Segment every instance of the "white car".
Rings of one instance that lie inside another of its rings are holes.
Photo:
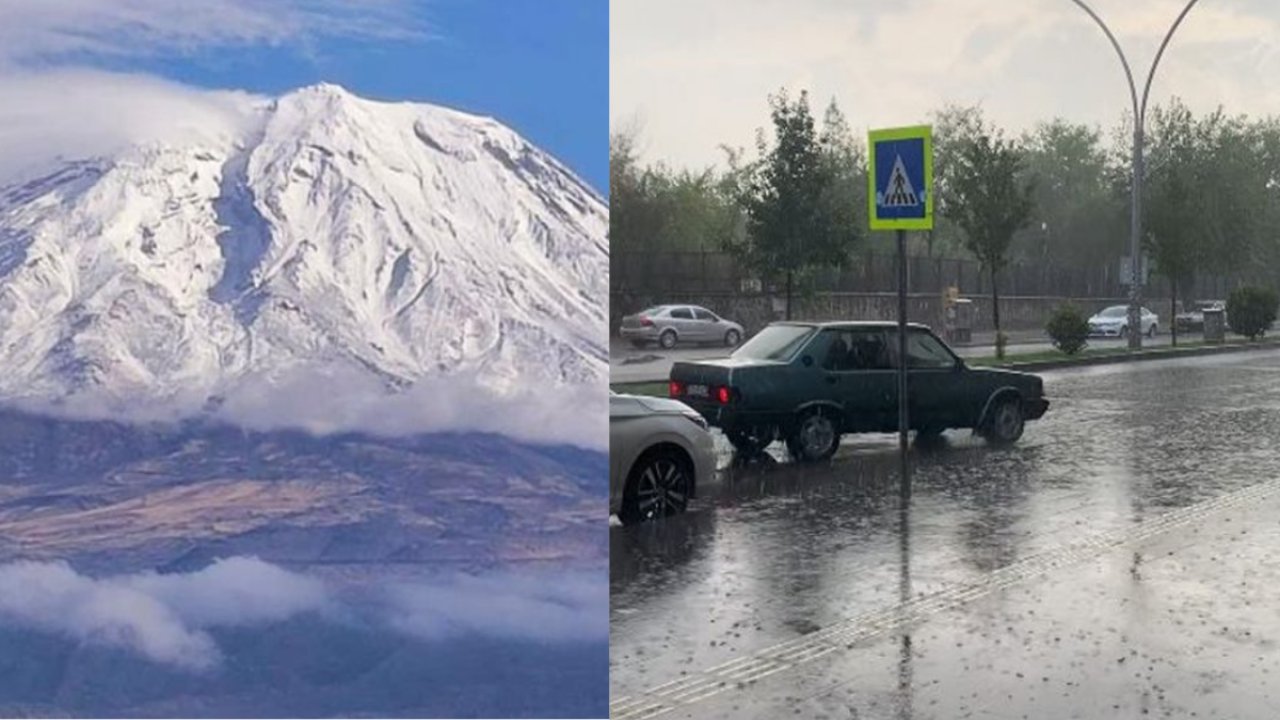
[[[1088,319],[1089,335],[1093,337],[1127,337],[1129,332],[1128,321],[1128,306],[1118,305],[1106,308]],[[1158,316],[1146,308],[1141,308],[1140,331],[1148,337],[1154,337],[1158,332]]]
[[[714,444],[705,418],[683,403],[665,398],[610,393],[610,512],[617,514],[620,521],[627,525],[684,512],[699,483],[711,477],[716,467]]]

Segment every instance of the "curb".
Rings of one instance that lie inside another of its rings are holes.
[[[983,365],[972,367],[1033,371],[1064,369],[1075,367],[1139,362],[1244,352],[1280,349],[1280,341],[1269,340],[1255,343],[1237,343],[1181,349],[1166,348],[1155,350],[1071,359],[1024,362],[1013,362]]]

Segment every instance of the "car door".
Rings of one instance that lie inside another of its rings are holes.
[[[691,309],[685,306],[674,306],[669,311],[669,315],[671,324],[676,330],[678,335],[678,339],[682,341],[698,341],[697,330]]]
[[[698,333],[698,340],[702,342],[722,341],[722,334],[719,328],[718,318],[711,312],[703,308],[694,306],[696,307],[691,308],[694,318],[694,324]]]
[[[958,358],[941,340],[925,328],[907,328],[908,406],[909,420],[911,429],[960,427],[964,425],[974,399]],[[894,405],[894,427],[897,428],[896,411],[897,328],[888,331],[895,379],[892,395]]]
[[[819,366],[822,373],[827,396],[841,405],[844,411],[843,425],[846,432],[874,432],[883,430],[893,411],[893,391],[894,375],[888,359],[886,339],[881,328],[828,328],[822,332],[824,342],[819,357]]]

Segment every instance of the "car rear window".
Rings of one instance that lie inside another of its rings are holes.
[[[763,329],[731,355],[736,358],[763,360],[789,361],[818,329],[812,326],[790,325],[772,325]]]

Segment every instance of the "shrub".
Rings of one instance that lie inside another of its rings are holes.
[[[1280,301],[1275,291],[1265,288],[1245,286],[1234,290],[1228,298],[1226,310],[1227,320],[1231,330],[1235,333],[1254,340],[1263,335],[1277,317],[1277,311]]]
[[[1062,305],[1057,308],[1051,316],[1046,326],[1046,330],[1056,348],[1067,355],[1073,355],[1086,347],[1089,330],[1088,322],[1085,316],[1075,307],[1071,305]]]

